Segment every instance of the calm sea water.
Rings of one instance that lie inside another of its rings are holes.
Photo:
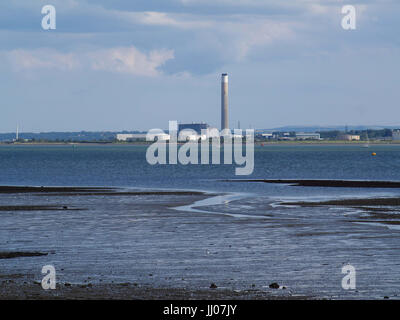
[[[13,274],[33,274],[37,281],[41,279],[41,266],[51,263],[56,266],[59,281],[81,283],[90,277],[91,281],[135,282],[150,286],[198,288],[207,289],[212,281],[223,287],[238,290],[254,288],[269,291],[268,284],[275,281],[287,286],[292,293],[335,298],[382,298],[386,295],[395,298],[400,294],[400,264],[399,251],[400,231],[397,224],[386,223],[397,219],[398,207],[389,212],[381,212],[371,221],[365,221],[370,213],[354,208],[312,207],[287,207],[279,205],[280,200],[321,200],[326,198],[399,196],[400,190],[386,189],[296,187],[276,184],[226,182],[221,180],[241,178],[262,179],[335,179],[385,180],[400,181],[400,146],[395,145],[363,147],[359,146],[320,146],[312,145],[256,147],[254,172],[251,176],[239,177],[234,174],[235,165],[149,165],[145,158],[146,147],[125,145],[83,146],[0,146],[0,185],[61,186],[106,186],[159,189],[199,190],[228,194],[198,202],[188,206],[183,203],[175,210],[170,204],[183,202],[180,197],[140,196],[127,197],[107,196],[40,196],[29,194],[0,194],[0,206],[47,204],[66,205],[81,209],[76,211],[0,211],[0,251],[42,251],[55,253],[48,256],[0,260],[0,273]],[[357,268],[357,291],[346,291],[341,288],[341,267],[349,262]]]
[[[400,145],[376,146],[365,148],[358,146],[273,146],[255,147],[255,165],[253,174],[249,176],[235,176],[234,171],[235,165],[149,165],[145,158],[146,146],[121,146],[117,145],[105,146],[0,146],[0,185],[11,185],[88,186],[114,186],[156,188],[197,189],[215,191],[239,191],[281,194],[283,188],[287,194],[310,194],[343,193],[337,189],[328,190],[317,188],[290,188],[265,184],[241,184],[221,182],[222,179],[248,178],[255,179],[350,179],[373,180],[393,180],[400,181]],[[368,192],[346,189],[344,193]],[[374,157],[370,155],[372,151],[378,154]]]

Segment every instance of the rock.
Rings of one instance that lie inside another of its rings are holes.
[[[384,299],[389,299],[389,297],[387,296],[385,296]]]
[[[277,283],[271,283],[269,286],[269,288],[275,289],[279,289],[279,284]]]
[[[0,259],[6,259],[22,257],[31,257],[40,256],[44,256],[48,255],[48,253],[33,251],[35,252],[22,252],[16,251],[14,252],[0,252]]]
[[[217,285],[215,283],[211,283],[210,288],[212,289],[216,289],[217,287]]]

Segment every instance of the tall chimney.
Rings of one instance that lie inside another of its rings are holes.
[[[225,129],[229,129],[228,108],[228,75],[225,73],[223,73],[221,79],[221,130]]]

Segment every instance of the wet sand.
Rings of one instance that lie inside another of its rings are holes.
[[[257,289],[240,290],[214,289],[205,289],[167,288],[159,288],[140,285],[136,283],[121,283],[95,284],[89,283],[75,284],[65,283],[57,284],[56,289],[52,290],[45,290],[41,287],[41,283],[37,281],[31,281],[24,279],[24,275],[17,274],[4,276],[0,274],[0,300],[56,300],[60,299],[67,300],[305,300],[316,299],[315,297],[311,297],[296,295],[283,295],[279,296]]]
[[[51,211],[70,210],[83,210],[79,208],[74,208],[63,205],[16,205],[14,206],[0,206],[0,211]]]
[[[0,252],[0,259],[9,259],[21,257],[27,257],[44,256],[48,254],[49,253],[37,252]]]
[[[400,188],[400,182],[390,181],[382,181],[344,180],[303,180],[281,179],[246,179],[237,180],[233,179],[231,180],[224,180],[231,182],[260,182],[265,183],[288,184],[294,186],[317,187],[328,187],[351,188]]]
[[[375,223],[384,225],[399,226],[400,224],[400,198],[368,198],[364,199],[346,199],[323,201],[309,202],[305,201],[287,202],[282,202],[281,204],[289,206],[314,207],[341,207],[355,209],[365,213],[363,216],[361,216],[354,220],[350,220],[351,222],[364,223]]]
[[[40,196],[96,196],[195,196],[197,195],[200,196],[205,194],[203,192],[187,191],[170,191],[172,192],[164,191],[151,191],[133,192],[129,191],[123,192],[114,191],[110,192],[102,192],[64,192],[60,193],[54,192],[46,194],[47,193],[39,193],[35,195]],[[210,196],[213,194],[209,194]]]
[[[108,191],[110,192],[116,189],[112,188],[92,187],[61,187],[27,186],[0,186],[0,193],[36,193],[36,192],[40,193],[63,192],[93,192]]]
[[[55,290],[44,290],[33,274],[5,274],[0,271],[0,300],[17,299],[32,299],[36,300],[59,299],[142,299],[148,300],[157,299],[176,299],[180,300],[195,299],[276,299],[276,297],[259,290],[253,289],[238,291],[222,289],[211,289],[207,290],[176,288],[157,288],[149,286],[144,286],[137,283],[90,283],[90,278],[81,283],[58,283]],[[167,207],[187,205],[193,202],[213,196],[213,193],[206,196],[203,192],[189,191],[122,191],[118,188],[64,187],[0,186],[0,193],[7,194],[31,194],[37,196],[71,197],[92,196],[175,196],[181,197],[180,201],[169,201]],[[16,205],[0,206],[0,211],[12,212],[25,211],[34,211],[81,210],[70,205],[60,204],[58,205]],[[35,257],[46,256],[49,252],[27,251],[0,251],[0,259],[35,259]],[[154,204],[150,206],[156,208],[161,205]],[[20,260],[21,264],[27,260]]]
[[[345,292],[340,289],[341,267],[351,259],[357,263],[373,267],[371,254],[388,269],[396,263],[392,244],[398,240],[398,234],[385,234],[382,230],[351,223],[363,221],[354,217],[345,220],[339,212],[319,213],[316,206],[297,204],[300,209],[273,207],[267,198],[237,199],[201,207],[195,205],[199,212],[176,208],[192,205],[213,195],[200,192],[184,191],[128,190],[113,188],[67,188],[3,187],[2,201],[12,210],[3,210],[0,243],[0,272],[0,299],[253,299],[316,299],[396,296],[398,287],[385,285],[394,274],[368,270],[373,274],[360,279],[360,289],[357,293]],[[57,271],[57,290],[43,290],[39,282],[42,278],[41,267],[53,263]],[[48,210],[28,205],[39,200],[44,203],[44,208],[50,207],[60,210]],[[287,290],[268,288],[273,281],[285,286]],[[333,245],[342,241],[351,242],[351,246]],[[77,212],[63,208],[82,208]],[[388,245],[380,239],[389,239]],[[215,282],[218,288],[209,288]],[[354,202],[350,206],[361,206]],[[374,291],[369,292],[371,284]]]
[[[121,191],[121,188],[92,187],[48,187],[40,186],[42,187],[24,186],[0,186],[0,193],[17,193],[33,193],[49,195],[69,195],[67,196],[76,195],[114,195],[119,196],[124,195],[128,196],[133,195],[204,195],[204,192],[190,191],[125,191]]]
[[[354,207],[363,206],[400,206],[400,198],[364,198],[358,199],[343,199],[337,200],[321,201],[309,202],[305,201],[287,202],[283,202],[282,204],[288,205],[308,207],[321,206],[350,206]],[[383,208],[379,208],[382,210],[384,210]],[[376,208],[374,209],[380,209]]]

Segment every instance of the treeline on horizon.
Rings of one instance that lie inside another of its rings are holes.
[[[117,132],[107,131],[103,132],[89,131],[81,131],[79,132],[49,132],[33,133],[25,132],[19,134],[19,141],[28,140],[32,142],[87,142],[100,141],[111,142],[115,140],[117,133],[124,133],[128,134],[135,133],[141,133],[138,131],[127,131]],[[0,141],[4,142],[16,140],[16,133],[0,133]]]
[[[332,140],[336,139],[341,135],[345,134],[354,135],[358,135],[360,136],[360,140],[366,140],[371,139],[369,140],[388,138],[392,137],[392,129],[382,129],[376,130],[372,129],[369,129],[365,130],[354,130],[342,131],[338,130],[326,131],[319,131],[321,139],[327,139]]]
[[[116,132],[108,131],[104,132],[86,131],[81,131],[79,132],[54,132],[32,133],[19,133],[19,141],[22,142],[26,141],[33,142],[78,142],[82,143],[87,142],[112,142],[116,141],[116,133],[144,133],[139,131],[128,131]],[[343,131],[339,130],[323,131],[316,131],[323,140],[333,140],[338,139],[339,136],[344,134],[359,135],[361,140],[369,140],[389,138],[392,136],[392,129],[369,129],[365,130],[353,130]],[[0,133],[0,142],[10,142],[15,141],[16,135],[15,133]],[[290,132],[290,136],[295,136],[295,132]],[[276,131],[273,133],[277,133],[281,131]]]

